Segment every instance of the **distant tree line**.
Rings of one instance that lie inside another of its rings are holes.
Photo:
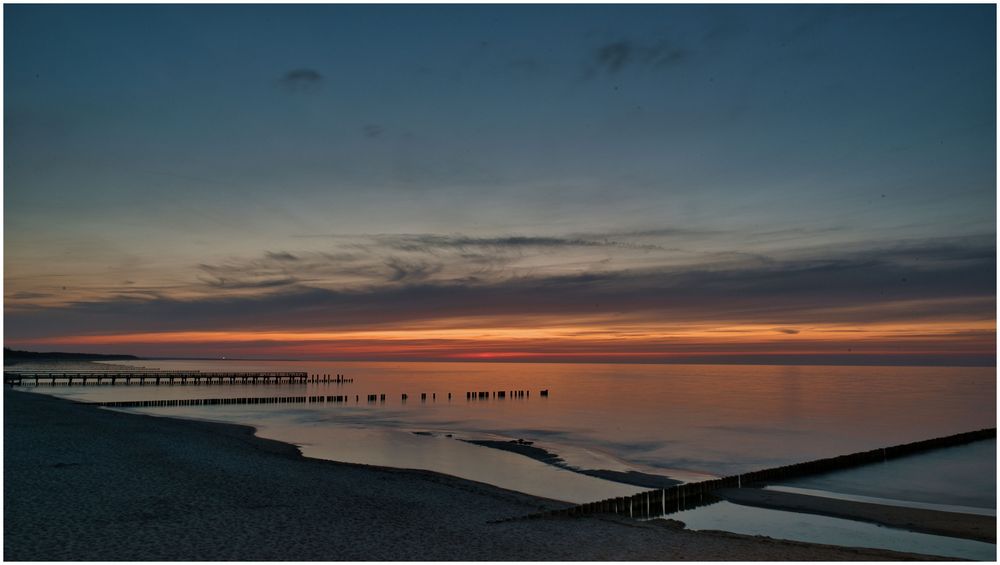
[[[104,354],[82,353],[58,352],[35,352],[19,350],[15,350],[5,347],[3,350],[3,357],[5,362],[12,360],[113,360],[138,359],[138,357],[132,355],[118,354]]]

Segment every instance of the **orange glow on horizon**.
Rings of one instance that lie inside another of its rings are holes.
[[[588,321],[577,324],[558,323],[524,326],[440,327],[448,321],[440,320],[437,327],[417,327],[409,329],[333,330],[311,331],[279,330],[265,331],[193,331],[65,336],[7,342],[19,346],[103,346],[110,350],[127,346],[166,347],[173,351],[192,351],[198,354],[238,351],[244,354],[275,355],[396,357],[401,356],[429,359],[578,359],[583,360],[681,358],[688,356],[824,355],[854,353],[873,355],[992,355],[996,346],[995,324],[991,319],[985,321],[855,325],[827,324],[790,329],[767,324],[677,324],[670,327],[648,323],[600,324]]]

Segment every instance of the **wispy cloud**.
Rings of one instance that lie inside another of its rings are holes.
[[[33,299],[46,298],[52,295],[50,293],[46,293],[26,291],[19,291],[21,292],[16,292],[9,295],[8,294],[9,298],[16,300],[29,300]]]
[[[279,252],[271,252],[269,251],[265,254],[268,259],[279,261],[288,262],[299,261],[299,257],[285,251]]]
[[[512,248],[553,248],[576,247],[609,247],[654,250],[663,249],[656,245],[606,239],[598,239],[579,237],[521,236],[515,235],[492,237],[473,237],[462,235],[417,234],[395,234],[393,235],[376,235],[373,239],[382,245],[400,250],[413,251],[428,251],[434,249],[461,249],[473,247]]]
[[[405,261],[393,256],[384,263],[390,269],[391,273],[387,280],[393,282],[411,282],[424,281],[432,275],[442,270],[443,266],[439,263],[436,264],[424,261]]]
[[[630,67],[653,69],[662,69],[682,63],[689,55],[688,51],[670,41],[664,39],[651,43],[630,39],[620,39],[602,44],[595,49],[591,59],[588,63],[587,72],[590,76],[597,74],[615,75]]]
[[[286,88],[291,91],[301,91],[314,89],[321,85],[324,79],[322,74],[316,70],[307,68],[289,70],[281,77],[279,82]]]

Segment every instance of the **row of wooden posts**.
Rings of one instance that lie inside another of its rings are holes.
[[[421,393],[420,397],[422,402],[425,402],[427,399],[427,393]],[[405,403],[408,399],[408,394],[404,393],[401,396],[401,400]],[[436,393],[432,393],[431,399],[436,401]],[[452,394],[448,393],[446,398],[450,401],[452,398]]]
[[[310,374],[309,378],[310,382],[333,383],[343,384],[344,383],[354,383],[354,378],[348,378],[341,374],[337,374],[333,375],[329,374]]]
[[[345,403],[350,401],[349,395],[314,395],[310,396],[287,396],[232,398],[191,399],[144,400],[138,401],[110,401],[86,403],[104,407],[130,408],[149,407],[196,406],[225,405],[273,404],[288,403]],[[356,395],[356,403],[360,397]]]
[[[627,515],[634,518],[652,518],[721,501],[712,492],[724,488],[760,487],[772,483],[885,461],[935,449],[960,445],[996,437],[996,428],[988,428],[975,431],[818,460],[784,466],[694,483],[688,483],[664,489],[643,492],[630,496],[613,498],[526,516],[522,518],[536,518],[548,516],[582,516],[607,513]]]
[[[467,392],[466,395],[467,400],[480,400],[513,398],[525,398],[530,397],[530,391],[526,390],[511,390],[509,391],[485,391]],[[540,391],[540,396],[544,397],[548,397],[549,391],[545,389]]]
[[[108,401],[87,403],[105,407],[129,408],[138,407],[202,406],[219,405],[264,404],[287,403],[341,403],[350,402],[349,395],[310,395],[308,396],[283,396],[195,399],[138,400],[134,401]],[[366,399],[368,403],[385,402],[387,395],[383,393],[379,394],[367,394]],[[402,393],[401,400],[405,403],[408,399],[408,394]],[[426,402],[428,393],[421,393],[421,401]],[[360,402],[361,395],[354,395],[356,403]],[[431,399],[436,401],[436,393],[431,393]],[[448,393],[447,398],[450,402],[452,394]]]

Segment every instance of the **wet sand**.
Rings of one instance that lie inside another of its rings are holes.
[[[813,496],[803,494],[750,488],[738,489],[718,489],[714,494],[733,503],[758,507],[815,514],[868,522],[918,532],[996,543],[996,517],[916,508],[902,507]]]
[[[681,484],[680,481],[663,476],[644,473],[636,471],[617,471],[602,469],[582,469],[566,464],[559,456],[544,449],[514,440],[507,441],[491,440],[461,440],[474,444],[520,454],[556,467],[582,474],[617,482],[653,489],[662,489]]]
[[[255,437],[251,428],[108,411],[42,395],[4,390],[4,560],[672,560],[883,560],[927,557],[877,550],[841,548],[722,533],[682,531],[662,520],[641,523],[615,518],[517,520],[497,523],[492,521],[560,506],[564,504],[434,473],[347,464],[304,458],[294,446]]]

